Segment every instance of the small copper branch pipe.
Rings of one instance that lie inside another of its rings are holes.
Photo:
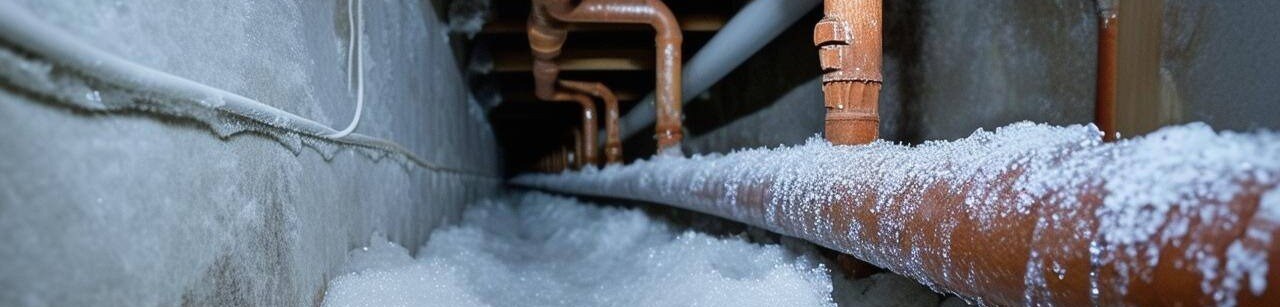
[[[606,134],[605,157],[607,164],[615,164],[622,162],[622,155],[620,135],[618,120],[619,115],[617,98],[610,89],[602,83],[596,82],[588,82],[564,80],[560,80],[559,85],[565,88],[581,92],[602,99],[606,113],[604,122]]]
[[[656,85],[656,123],[655,132],[659,153],[671,148],[678,148],[682,139],[681,68],[681,57],[682,33],[674,15],[662,1],[656,0],[532,0],[534,5],[530,26],[555,25],[547,22],[533,23],[534,16],[543,13],[551,15],[555,20],[567,22],[649,24],[655,29],[657,74]]]
[[[562,90],[555,85],[560,70],[554,59],[559,55],[567,36],[565,25],[549,17],[544,8],[540,6],[533,6],[528,21],[527,33],[532,54],[534,58],[533,71],[535,82],[535,94],[539,99],[548,101],[577,102],[582,108],[582,137],[595,140],[597,128],[594,102],[587,95]],[[595,164],[596,146],[595,141],[588,144],[582,144],[575,159],[577,165]]]
[[[575,166],[579,168],[586,165],[594,165],[597,160],[596,158],[597,146],[596,142],[586,142],[582,140],[595,140],[597,131],[596,112],[594,102],[590,97],[584,94],[572,93],[558,93],[550,100],[555,101],[565,101],[576,102],[582,108],[581,115],[582,123],[580,127],[575,129],[576,152]]]
[[[573,143],[574,149],[573,161],[572,165],[574,169],[580,169],[585,165],[582,158],[584,155],[583,136],[581,128],[575,128],[572,132]]]
[[[879,117],[878,112],[878,97],[882,81],[881,73],[882,45],[881,31],[882,21],[882,4],[880,0],[824,0],[825,17],[814,27],[814,44],[819,47],[819,55],[823,73],[823,89],[826,112],[825,123],[825,135],[828,141],[840,145],[865,144],[878,138]]]
[[[1097,76],[1095,112],[1095,122],[1103,133],[1104,140],[1113,142],[1117,137],[1115,118],[1115,103],[1117,96],[1116,80],[1117,70],[1117,49],[1116,45],[1119,25],[1118,6],[1111,0],[1099,0],[1097,3],[1099,12],[1097,52]]]

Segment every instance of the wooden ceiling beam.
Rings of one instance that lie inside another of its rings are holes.
[[[544,102],[541,100],[537,99],[532,90],[521,91],[503,90],[503,101],[512,102]],[[614,93],[619,101],[636,101],[642,98],[640,92],[624,89],[614,89]]]
[[[635,71],[652,70],[654,66],[654,56],[652,50],[595,50],[567,49],[556,59],[562,71]],[[495,72],[530,72],[532,67],[532,56],[528,50],[518,50],[516,51],[503,51],[495,52],[493,56]]]
[[[687,32],[714,32],[720,30],[728,21],[728,17],[720,15],[698,14],[677,17],[682,31]],[[491,21],[482,28],[481,33],[488,34],[500,34],[525,33],[527,24],[525,18],[504,18]],[[568,25],[570,31],[640,31],[652,29],[647,25],[637,24],[614,24],[592,23],[572,23]]]

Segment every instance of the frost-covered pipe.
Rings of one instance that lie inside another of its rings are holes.
[[[1138,138],[1103,144],[1100,132],[1091,126],[1053,127],[1020,123],[991,132],[980,131],[962,140],[908,146],[879,141],[859,146],[834,146],[819,138],[794,148],[745,150],[730,154],[684,158],[661,157],[617,167],[568,173],[518,176],[511,181],[518,185],[576,194],[648,201],[712,214],[814,242],[914,279],[938,291],[952,292],[979,303],[1002,305],[1110,306],[1115,305],[1191,306],[1214,305],[1268,306],[1280,300],[1280,215],[1280,134],[1268,132],[1252,134],[1217,133],[1203,124],[1169,128]]]
[[[687,103],[695,97],[708,89],[753,55],[817,5],[821,0],[754,0],[745,6],[718,31],[684,66],[681,79],[681,104]],[[652,92],[620,119],[621,138],[628,138],[654,123],[656,114],[654,107],[655,96]]]

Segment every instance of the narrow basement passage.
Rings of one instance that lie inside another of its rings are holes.
[[[649,0],[0,0],[0,247],[0,306],[1271,306],[1280,301],[1280,55],[1280,1],[1129,0],[727,0],[703,1]]]

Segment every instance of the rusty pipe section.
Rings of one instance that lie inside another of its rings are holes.
[[[815,142],[795,148],[747,150],[723,156],[648,161],[597,172],[519,176],[514,184],[562,192],[655,202],[716,215],[814,242],[914,279],[938,291],[955,293],[978,303],[1001,305],[1222,305],[1263,306],[1280,300],[1280,244],[1272,239],[1280,236],[1280,134],[1248,135],[1217,135],[1207,127],[1193,127],[1155,133],[1145,138],[1102,143],[1100,132],[1088,127],[1050,128],[1021,124],[992,133],[982,131],[966,139],[908,147],[879,142],[863,146],[835,146]]]
[[[1117,98],[1117,49],[1116,45],[1119,25],[1118,5],[1112,0],[1098,0],[1096,4],[1099,12],[1097,47],[1097,58],[1095,116],[1095,121],[1101,131],[1103,131],[1105,140],[1111,141],[1117,139],[1115,116],[1115,102]]]
[[[824,104],[826,109],[825,126],[825,136],[828,141],[841,145],[866,144],[878,138],[879,117],[878,112],[878,97],[882,82],[881,72],[882,52],[882,0],[824,0],[824,17],[814,28],[814,43],[818,48],[823,77]]]
[[[612,91],[602,83],[596,82],[588,82],[565,80],[560,80],[559,85],[565,88],[583,93],[601,99],[605,109],[605,115],[604,122],[606,135],[605,152],[606,164],[615,164],[622,162],[622,154],[620,132],[618,120],[619,120],[618,102],[616,97]],[[595,140],[593,137],[587,140]]]
[[[534,47],[535,57],[557,54],[564,39],[562,22],[618,23],[647,24],[656,30],[656,88],[657,120],[655,132],[659,153],[673,148],[677,150],[683,137],[681,123],[682,118],[681,91],[681,57],[682,33],[675,17],[663,2],[658,0],[532,0],[533,6],[529,23],[531,46],[535,45],[534,39],[546,39]],[[553,74],[535,72],[535,78],[551,79],[534,82],[541,87],[547,83],[554,84]],[[535,31],[534,27],[558,27],[553,30],[539,29]],[[556,46],[554,53],[550,47]]]

